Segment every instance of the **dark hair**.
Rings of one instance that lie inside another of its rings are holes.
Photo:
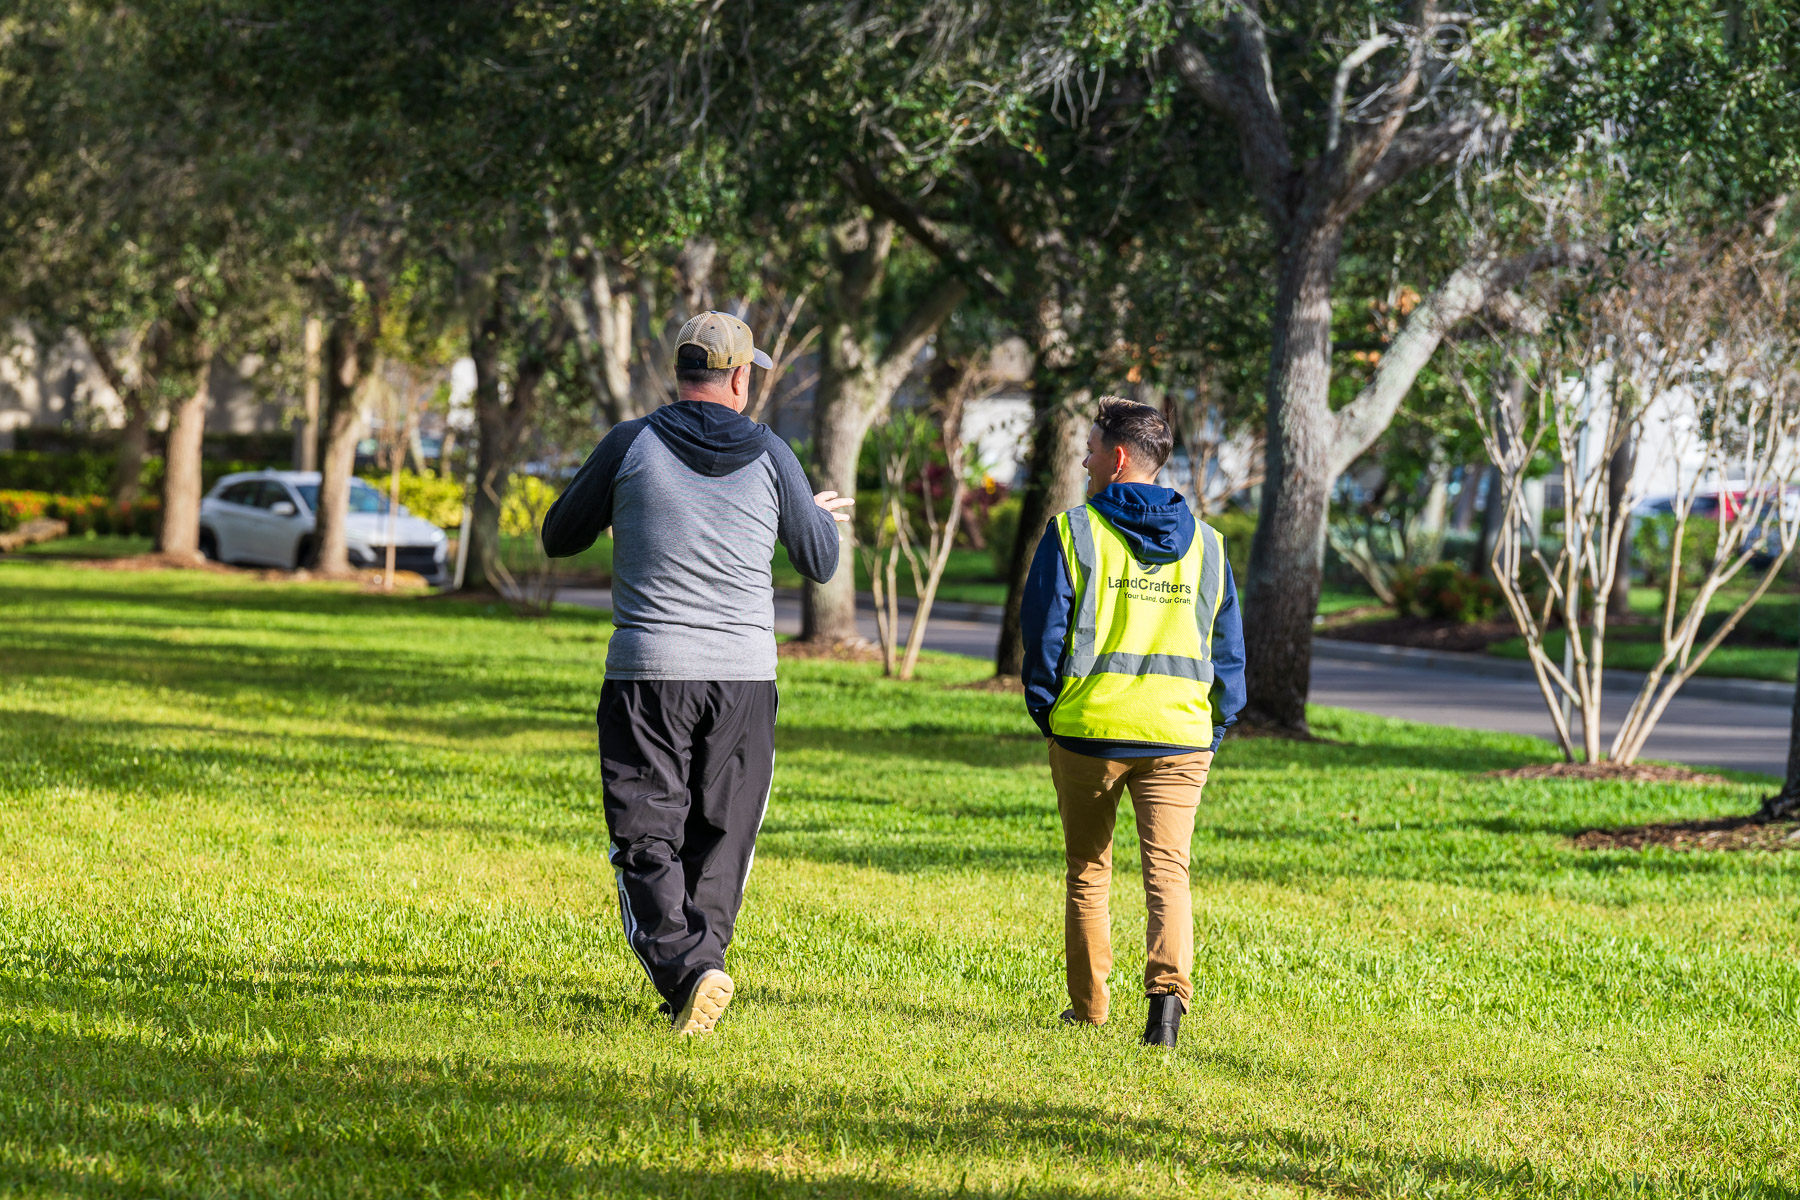
[[[676,380],[681,383],[704,386],[725,386],[734,368],[711,368],[706,365],[708,352],[700,346],[684,345],[678,349],[675,376]]]
[[[1141,466],[1146,465],[1159,470],[1167,460],[1173,448],[1173,435],[1169,424],[1157,409],[1115,396],[1101,397],[1094,423],[1104,443],[1113,447],[1125,446]]]

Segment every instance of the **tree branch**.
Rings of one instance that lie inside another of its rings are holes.
[[[959,276],[947,275],[916,305],[885,349],[877,366],[884,395],[891,395],[911,371],[914,361],[942,322],[968,294],[968,286]]]
[[[1351,403],[1335,414],[1332,453],[1332,475],[1340,474],[1378,438],[1449,330],[1484,307],[1493,297],[1512,288],[1537,271],[1569,263],[1586,256],[1586,249],[1578,244],[1555,243],[1509,259],[1486,258],[1466,263],[1414,309],[1382,358],[1374,377]]]
[[[1473,108],[1454,114],[1426,127],[1399,131],[1380,155],[1357,177],[1349,183],[1343,206],[1353,211],[1391,185],[1406,177],[1429,167],[1452,162],[1468,147],[1502,135],[1504,128],[1503,118],[1483,108]]]
[[[1381,50],[1393,45],[1393,39],[1386,34],[1378,34],[1364,41],[1341,62],[1335,75],[1330,106],[1326,151],[1328,155],[1334,153],[1339,145],[1344,107],[1349,81],[1354,72]]]
[[[973,262],[952,244],[937,223],[885,187],[870,167],[859,159],[851,159],[846,170],[846,183],[852,192],[873,210],[892,221],[947,267],[972,276],[992,298],[1003,299],[1007,291],[986,267]]]
[[[1206,104],[1232,121],[1239,134],[1241,152],[1251,184],[1272,222],[1279,227],[1286,224],[1290,211],[1289,185],[1294,171],[1293,159],[1273,87],[1267,47],[1259,24],[1240,13],[1231,18],[1237,61],[1232,76],[1223,75],[1194,43],[1180,38],[1172,46],[1177,71],[1191,90]]]

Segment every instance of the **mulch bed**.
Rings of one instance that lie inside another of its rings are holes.
[[[264,582],[302,582],[333,579],[362,582],[367,589],[380,591],[384,571],[378,568],[354,569],[347,575],[335,575],[303,569],[294,571],[275,569],[235,567],[198,556],[190,557],[159,552],[125,557],[69,560],[61,565],[90,570],[131,572],[177,569],[232,576],[237,580],[252,580]],[[397,570],[394,578],[395,590],[415,590],[429,587],[427,581],[417,573]]]
[[[879,662],[883,658],[879,645],[859,639],[842,641],[830,644],[808,642],[796,638],[779,642],[777,648],[779,658],[799,660],[818,660],[848,662]]]
[[[1314,629],[1317,635],[1338,640],[1458,652],[1484,652],[1489,645],[1519,636],[1509,616],[1468,624],[1410,616],[1371,620],[1359,619],[1358,615],[1381,609],[1360,609],[1341,614]]]
[[[1612,829],[1588,830],[1576,836],[1572,842],[1577,848],[1587,850],[1642,850],[1652,846],[1661,846],[1676,850],[1767,851],[1800,849],[1800,822],[1762,822],[1750,816],[1696,821],[1667,823]]]
[[[999,675],[963,684],[953,685],[950,690],[966,690],[1018,695],[1023,695],[1023,681],[1017,676]]]
[[[1731,781],[1717,774],[1703,772],[1680,766],[1636,763],[1625,765],[1612,762],[1582,763],[1557,762],[1530,765],[1487,772],[1490,777],[1517,779],[1562,779],[1708,785],[1728,785]]]
[[[175,569],[194,570],[235,575],[248,574],[242,570],[195,555],[191,556],[168,554],[158,552],[113,558],[75,559],[67,561],[64,565],[80,569],[107,571],[134,572]]]

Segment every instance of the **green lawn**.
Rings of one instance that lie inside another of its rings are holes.
[[[125,557],[150,553],[155,545],[152,539],[133,535],[104,535],[91,533],[63,538],[22,547],[13,553],[27,558],[44,559],[88,559]]]
[[[1800,599],[1791,590],[1772,591],[1745,615],[1738,630],[1770,645],[1723,645],[1701,665],[1698,675],[1794,682],[1800,657]],[[1631,611],[1646,624],[1616,625],[1609,627],[1606,666],[1647,672],[1659,657],[1662,594],[1652,588],[1631,588]],[[1716,596],[1709,607],[1709,621],[1718,622],[1742,601],[1748,590],[1740,588]],[[1523,638],[1513,638],[1489,647],[1489,653],[1522,660],[1528,658]],[[1553,629],[1544,639],[1553,657],[1560,662],[1563,649],[1563,632]],[[1703,625],[1702,645],[1713,626]]]
[[[1707,789],[1498,781],[1481,773],[1548,755],[1546,744],[1317,711],[1325,743],[1229,742],[1216,765],[1193,843],[1198,995],[1174,1055],[1137,1047],[1143,914],[1128,819],[1119,833],[1117,1020],[1103,1031],[1060,1028],[1060,850],[1043,751],[1014,697],[954,686],[986,674],[982,663],[929,656],[920,684],[898,685],[857,664],[785,662],[777,784],[731,964],[740,997],[710,1040],[673,1040],[617,928],[591,723],[609,626],[574,609],[536,622],[455,600],[366,596],[348,588],[3,563],[0,579],[0,1195],[861,1196],[1695,1196],[1794,1197],[1800,1178],[1800,854],[1581,853],[1566,838],[1584,826],[1744,811],[1759,793],[1754,782]]]

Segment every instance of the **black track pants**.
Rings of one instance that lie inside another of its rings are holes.
[[[681,1005],[703,971],[723,967],[768,800],[772,778],[777,691],[775,681],[608,681],[604,683],[597,713],[605,812],[626,937],[659,992],[674,1005]]]

